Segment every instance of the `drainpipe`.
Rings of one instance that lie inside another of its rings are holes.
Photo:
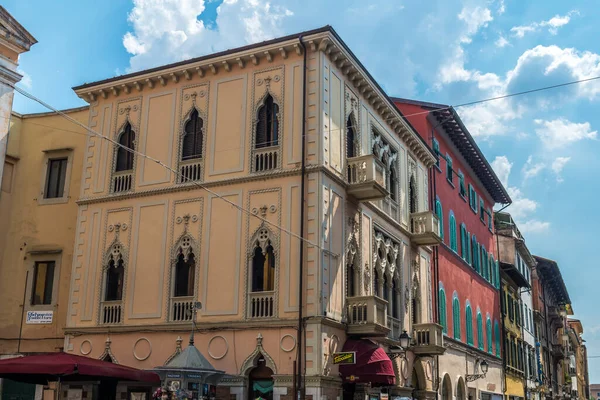
[[[300,239],[299,270],[298,314],[297,359],[297,386],[295,395],[298,400],[302,399],[302,392],[305,386],[302,379],[305,366],[303,362],[303,276],[304,248],[304,241]],[[301,168],[301,193],[300,202],[301,206],[300,215],[300,236],[304,239],[305,201],[305,183],[306,163],[305,159],[306,125],[306,76],[307,62],[306,49],[303,43],[303,35],[299,35],[298,39],[303,51],[303,84],[302,121]]]

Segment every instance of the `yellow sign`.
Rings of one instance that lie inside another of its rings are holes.
[[[333,364],[355,364],[356,362],[356,352],[342,352],[338,353],[333,353]]]

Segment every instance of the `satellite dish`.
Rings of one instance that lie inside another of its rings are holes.
[[[195,302],[194,305],[195,309],[200,310],[202,309],[202,303],[198,301],[199,302]]]

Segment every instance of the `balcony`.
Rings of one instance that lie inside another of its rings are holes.
[[[348,334],[366,336],[385,337],[391,332],[388,326],[387,309],[388,301],[375,296],[356,296],[356,297],[347,297]]]
[[[125,192],[131,190],[132,186],[133,176],[133,171],[131,170],[116,172],[113,175],[112,188],[112,192],[115,193]]]
[[[194,305],[194,300],[193,296],[186,296],[184,297],[174,297],[171,299],[170,316],[170,321],[175,322],[189,322],[192,320]]]
[[[385,184],[386,180],[386,173],[384,165],[371,154],[347,159],[347,165],[348,185],[347,192],[358,200],[362,201],[377,200],[385,198],[388,194]]]
[[[271,146],[269,147],[261,148],[253,150],[253,172],[268,172],[277,169],[279,165],[279,146]]]
[[[413,343],[411,350],[418,355],[441,355],[445,352],[445,348],[443,344],[443,329],[441,325],[432,323],[413,324]]]
[[[265,291],[261,292],[255,292],[249,293],[247,315],[248,318],[255,319],[267,318],[274,317],[275,313],[274,299],[275,293],[274,291]]]
[[[552,346],[552,354],[554,357],[561,358],[565,358],[566,354],[564,346],[561,344],[557,344],[553,343]]]
[[[179,166],[179,170],[180,174],[178,178],[178,183],[183,183],[195,181],[200,181],[202,178],[202,158],[193,158],[195,159],[186,160],[182,161]]]
[[[390,330],[387,336],[389,340],[395,341],[399,341],[398,340],[399,337],[402,332],[402,325],[400,320],[396,318],[389,316],[388,315],[387,322],[387,326]]]
[[[101,316],[100,323],[103,325],[111,325],[120,324],[122,321],[122,303],[121,299],[116,301],[106,301],[102,302],[101,307]]]
[[[436,245],[441,244],[442,240],[439,234],[439,221],[437,216],[432,211],[425,211],[411,214],[411,223],[412,241],[418,245]]]

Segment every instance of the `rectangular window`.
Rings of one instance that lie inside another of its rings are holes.
[[[447,169],[446,167],[447,180],[451,183],[453,183],[453,171],[452,166],[453,166],[452,162],[452,158],[447,154],[446,153]]]
[[[469,203],[472,210],[476,213],[477,213],[477,195],[475,191],[475,190],[471,184],[469,184]]]
[[[58,159],[52,159],[48,160],[48,164],[46,181],[44,198],[63,198],[68,158],[60,158]]]
[[[486,212],[484,202],[484,201],[480,196],[479,200],[479,204],[480,216],[481,221],[485,223],[485,216]]]
[[[52,303],[52,296],[54,276],[55,262],[53,261],[47,261],[43,262],[36,262],[34,266],[33,285],[31,304],[34,305],[48,305]]]
[[[459,177],[459,194],[464,198],[466,198],[466,192],[464,175],[460,169],[458,173]]]
[[[434,137],[432,140],[432,144],[433,150],[436,155],[438,158],[436,164],[437,167],[440,168],[440,156],[439,143]]]

